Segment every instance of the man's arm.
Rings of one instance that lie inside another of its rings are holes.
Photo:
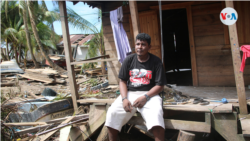
[[[164,86],[157,85],[155,86],[148,91],[147,95],[150,97],[152,97],[158,94],[163,90]],[[145,105],[147,101],[146,96],[142,95],[144,96],[142,96],[135,100],[134,104],[133,102],[133,107],[136,107],[141,108]]]
[[[120,80],[119,89],[120,87],[120,93],[122,97],[123,101],[122,100],[123,104],[123,107],[126,112],[131,112],[132,108],[133,109],[131,104],[129,100],[127,98],[127,81]]]
[[[147,94],[149,97],[152,97],[158,94],[163,90],[164,86],[157,85],[152,88],[150,90]]]

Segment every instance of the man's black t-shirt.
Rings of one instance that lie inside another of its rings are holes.
[[[132,54],[126,57],[122,65],[118,76],[121,80],[128,81],[128,90],[131,91],[149,91],[153,86],[158,85],[162,86],[166,84],[166,80],[164,71],[163,66],[160,59],[156,56],[152,54],[149,53],[150,57],[148,61],[144,62],[139,62],[137,58],[137,54]]]

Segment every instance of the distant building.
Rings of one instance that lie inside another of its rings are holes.
[[[88,34],[90,35],[82,34],[72,34],[74,35],[70,35],[70,40],[72,51],[73,58],[77,61],[83,60],[87,57],[86,56],[88,49],[89,46],[85,44],[89,41],[94,37],[94,34]],[[64,49],[63,36],[57,45],[57,50],[55,51],[51,49],[50,49],[45,52],[50,55],[55,54],[64,55]],[[43,64],[45,63],[45,59],[41,53],[41,52],[37,51],[34,55],[38,62],[41,62],[39,63]],[[29,51],[28,50],[27,56],[27,60],[32,60],[31,56]],[[77,46],[77,51],[76,49]]]

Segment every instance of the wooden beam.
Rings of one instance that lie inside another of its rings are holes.
[[[135,44],[136,40],[135,41],[136,36],[140,33],[140,31],[139,16],[138,15],[137,2],[135,1],[129,1],[130,10],[131,16],[132,25],[133,29],[134,41]]]
[[[76,101],[82,104],[85,103],[106,103],[111,104],[116,100],[114,99],[80,99],[82,100],[78,100]]]
[[[187,9],[187,14],[188,26],[189,36],[190,48],[191,62],[192,72],[193,86],[198,86],[197,68],[196,60],[196,56],[195,47],[194,40],[193,29],[192,16],[191,5],[189,5],[188,7],[187,5],[186,11]]]
[[[211,131],[211,124],[209,124],[206,122],[189,121],[181,120],[168,119],[164,119],[165,127],[167,129],[184,130],[188,131],[201,132],[210,133]],[[144,121],[142,117],[138,117],[134,116],[128,121],[128,124],[145,125]]]
[[[224,105],[216,106],[209,106],[193,105],[164,105],[163,108],[165,110],[170,110],[192,112],[201,112],[210,113],[212,109],[213,114],[214,113],[232,113],[233,111],[233,109],[232,104],[222,104]]]
[[[195,2],[183,2],[181,3],[168,4],[162,5],[162,8],[160,9],[165,10],[178,9],[182,8],[186,8],[186,7],[191,5],[191,4]],[[159,6],[158,5],[156,6],[150,6],[150,9],[155,10],[159,10]]]
[[[102,55],[104,56],[100,56],[87,59],[83,60],[79,60],[82,61],[93,60],[106,57],[109,58],[109,55]]]
[[[69,32],[66,8],[66,2],[64,1],[59,1],[60,16],[62,28],[64,46],[65,54],[67,69],[67,74],[69,79],[70,89],[71,92],[74,109],[76,113],[78,112],[77,101],[79,98],[76,82],[75,77],[74,66],[70,64],[73,60],[71,49],[70,37]]]
[[[229,30],[229,35],[230,39],[231,49],[233,61],[233,65],[234,69],[235,79],[237,91],[238,98],[239,102],[240,114],[248,114],[246,98],[245,89],[243,74],[244,73],[240,72],[241,60],[240,49],[238,39],[236,23],[232,25],[230,25],[228,26]],[[230,7],[234,8],[233,1],[225,1],[226,7]]]
[[[86,63],[99,62],[101,62],[108,61],[106,62],[111,61],[118,61],[118,59],[116,58],[111,58],[109,59],[104,59],[96,60],[82,61],[76,62],[72,62],[71,65],[81,64]]]

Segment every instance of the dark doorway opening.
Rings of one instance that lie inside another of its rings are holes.
[[[189,42],[189,36],[188,29],[187,16],[186,9],[176,9],[172,10],[166,10],[162,11],[162,19],[163,31],[164,53],[164,62],[165,66],[167,83],[170,84],[175,84],[181,86],[192,86],[192,79],[191,60]]]

